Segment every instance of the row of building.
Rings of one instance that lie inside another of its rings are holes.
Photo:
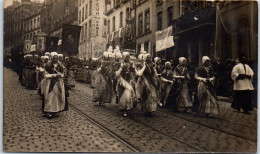
[[[81,30],[79,39],[78,54],[79,57],[99,57],[111,44],[114,48],[118,44],[121,50],[127,49],[137,55],[140,51],[142,47],[153,56],[158,56],[168,60],[183,56],[187,57],[191,61],[197,64],[201,63],[200,59],[203,55],[207,55],[214,59],[227,59],[236,58],[241,53],[247,53],[250,60],[257,60],[257,37],[258,31],[257,26],[258,16],[257,3],[253,1],[237,1],[179,0],[46,0],[42,3],[31,2],[30,0],[21,0],[21,2],[16,2],[10,7],[5,9],[4,30],[5,47],[22,45],[25,40],[32,39],[38,34],[58,37],[60,40],[62,36],[62,24],[69,24],[81,26]]]

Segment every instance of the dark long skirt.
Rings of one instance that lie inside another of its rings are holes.
[[[234,91],[234,98],[231,106],[233,109],[240,110],[241,108],[245,111],[253,111],[252,99],[251,94],[252,91],[248,90],[236,90],[238,91]]]

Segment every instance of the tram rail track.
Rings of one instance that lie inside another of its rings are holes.
[[[193,145],[186,142],[180,139],[166,133],[160,131],[155,128],[152,127],[148,125],[138,121],[132,118],[128,117],[130,119],[142,125],[144,125],[144,126],[149,128],[164,135],[177,141],[181,143],[189,146],[201,152],[206,152],[206,151]],[[82,97],[83,98],[87,99],[87,100],[91,101],[93,100],[89,100],[91,99],[75,92],[71,92],[77,95]],[[107,108],[107,109],[112,111],[115,112],[117,112],[110,108]]]
[[[242,125],[248,127],[257,128],[253,126],[252,125],[241,122],[235,120],[229,119],[227,119],[221,116],[219,116],[215,118],[219,119],[231,122],[232,123],[239,124],[237,125]],[[164,113],[166,114],[180,118],[184,120],[188,120],[184,118],[183,118],[176,114],[172,114],[163,112]],[[83,83],[82,85],[84,85],[84,87],[88,88],[92,88],[90,87],[86,85],[86,87]],[[161,111],[162,109],[157,110],[161,112],[163,111]],[[196,123],[195,122],[190,120],[190,122]]]
[[[210,129],[221,132],[222,133],[223,133],[237,137],[243,139],[251,141],[256,143],[257,141],[258,140],[253,140],[249,138],[245,138],[237,135],[235,134],[229,133],[229,132],[218,129],[215,129],[215,128],[205,124],[199,123],[197,123],[193,121],[186,118],[182,118],[181,116],[174,114],[164,112],[159,109],[160,110],[156,110],[158,111],[165,114],[181,119],[192,123],[197,124]],[[252,126],[244,125],[250,127]],[[223,120],[226,120],[224,119],[220,118]]]
[[[69,107],[70,107],[78,113],[90,121],[97,126],[110,135],[125,145],[134,152],[142,152],[130,143],[125,140],[116,134],[112,131],[107,128],[100,123],[95,120],[87,115],[79,109],[73,105],[69,103]]]
[[[172,116],[176,118],[178,118],[182,120],[190,122],[194,124],[201,125],[199,126],[205,127],[209,129],[217,131],[221,133],[227,134],[235,137],[243,139],[248,140],[255,143],[257,142],[257,139],[255,140],[248,138],[243,137],[229,132],[218,129],[215,128],[208,125],[203,124],[201,123],[197,123],[193,121],[186,118],[181,117],[175,114],[173,114],[161,111],[163,109],[158,109],[160,110],[156,110],[162,113],[166,114],[170,116]],[[152,127],[138,121],[132,118],[128,117],[129,118],[135,121],[155,130],[158,132],[162,133],[164,132],[161,132]],[[84,96],[73,91],[71,92],[82,97],[90,101],[93,101],[88,97]],[[253,127],[250,125],[242,124],[235,121],[231,121],[239,125],[243,125],[247,127]],[[114,112],[118,112],[110,108],[107,109],[114,111]],[[222,118],[219,119],[224,120],[229,121],[229,120]],[[183,142],[186,144],[186,142],[182,141]],[[168,133],[167,136],[169,136]],[[86,85],[85,87],[87,87]]]

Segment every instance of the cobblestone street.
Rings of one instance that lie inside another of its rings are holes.
[[[69,111],[60,113],[54,119],[48,119],[42,115],[41,108],[42,105],[40,97],[35,90],[28,90],[21,86],[18,80],[18,75],[14,72],[8,69],[4,68],[4,110],[3,141],[4,151],[9,152],[256,152],[257,148],[257,109],[250,115],[243,114],[235,111],[230,108],[230,103],[224,102],[220,102],[220,113],[218,117],[214,118],[198,117],[190,113],[177,113],[169,109],[160,108],[152,117],[145,117],[142,112],[136,109],[132,110],[129,117],[125,118],[121,116],[116,104],[109,104],[105,107],[100,107],[91,101],[93,91],[88,84],[77,83],[75,89],[70,91],[69,104]]]

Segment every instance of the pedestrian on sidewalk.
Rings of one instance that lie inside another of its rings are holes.
[[[197,114],[209,115],[212,114],[218,114],[219,110],[219,105],[217,99],[216,91],[214,86],[215,76],[214,78],[214,73],[211,67],[210,66],[210,58],[206,56],[203,56],[202,59],[202,66],[199,67],[196,71],[195,75],[195,79],[199,82],[197,92],[198,102],[195,103],[194,106],[197,106]]]
[[[241,54],[239,58],[240,62],[240,63],[235,66],[232,71],[231,76],[231,77],[234,82],[234,88],[233,86],[234,94],[234,98],[231,107],[239,111],[242,108],[245,114],[250,114],[249,111],[253,111],[252,100],[251,94],[254,89],[253,85],[252,85],[254,73],[253,71],[247,63],[247,55],[243,54]]]

